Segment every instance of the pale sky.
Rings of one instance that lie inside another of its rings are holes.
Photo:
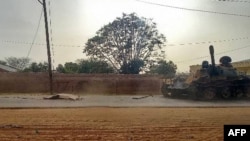
[[[208,60],[210,63],[210,58],[204,56],[209,56],[208,47],[212,44],[215,48],[215,57],[217,64],[220,57],[226,55],[231,56],[233,61],[237,61],[250,59],[249,53],[250,49],[250,0],[241,1],[237,0],[232,1],[206,0],[143,0],[145,1],[176,7],[223,13],[236,14],[234,15],[228,15],[194,11],[163,6],[148,4],[135,0],[47,0],[48,10],[50,9],[50,14],[52,34],[52,44],[57,45],[53,47],[54,52],[52,57],[54,61],[54,68],[58,63],[73,62],[77,59],[86,58],[82,52],[85,44],[89,38],[93,37],[98,30],[103,26],[111,22],[117,17],[121,17],[123,13],[137,13],[139,17],[152,18],[155,23],[156,21],[159,32],[165,35],[167,40],[165,50],[167,55],[166,60],[172,60],[177,66],[179,72],[183,72],[188,71],[190,65],[199,64],[204,60]],[[5,57],[15,56],[16,57],[26,57],[31,46],[30,44],[34,38],[42,9],[42,5],[36,0],[0,0],[0,60],[4,60]],[[34,61],[47,61],[47,55],[46,46],[37,44],[38,43],[45,44],[45,31],[43,15],[39,27],[38,34],[29,56]],[[236,16],[238,15],[246,15],[244,16]]]

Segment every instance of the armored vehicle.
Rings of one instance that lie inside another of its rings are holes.
[[[220,64],[218,65],[215,64],[214,53],[214,49],[212,45],[209,48],[211,59],[211,64],[207,61],[203,61],[200,69],[199,69],[193,74],[188,77],[188,81],[183,82],[178,79],[176,79],[170,84],[163,83],[161,90],[163,95],[167,97],[177,98],[184,97],[188,97],[193,99],[210,100],[217,98],[229,99],[236,98],[250,97],[250,78],[245,75],[239,73],[231,64],[232,59],[228,56],[224,56],[220,58]]]

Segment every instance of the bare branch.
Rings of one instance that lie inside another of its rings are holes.
[[[39,3],[43,5],[43,3],[39,0],[38,1]]]

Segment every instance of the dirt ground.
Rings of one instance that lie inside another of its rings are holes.
[[[101,140],[106,141],[110,140],[127,141],[169,141],[173,140],[182,141],[223,141],[223,124],[250,124],[250,108],[55,108],[53,109],[0,109],[0,141],[64,141]]]

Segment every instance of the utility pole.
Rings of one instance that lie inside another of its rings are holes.
[[[50,90],[50,94],[53,94],[53,79],[52,74],[51,59],[50,45],[49,36],[48,22],[47,17],[46,4],[46,0],[43,0],[42,5],[43,5],[44,15],[45,25],[46,39],[47,49],[48,61],[49,81]],[[39,0],[38,1],[41,3]]]

